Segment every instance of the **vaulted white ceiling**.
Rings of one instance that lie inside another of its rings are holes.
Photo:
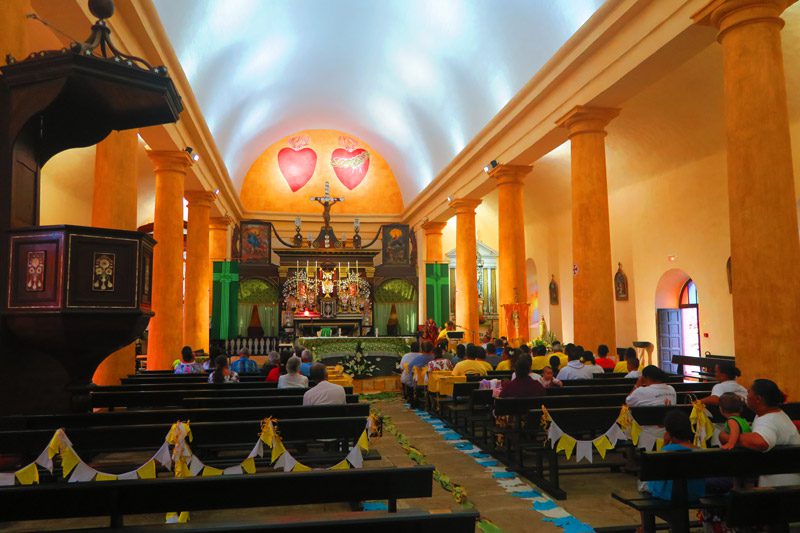
[[[262,151],[281,138],[299,130],[315,128],[339,129],[363,138],[384,156],[398,179],[405,203],[409,203],[603,3],[599,0],[153,0],[236,186],[240,187],[246,171]]]

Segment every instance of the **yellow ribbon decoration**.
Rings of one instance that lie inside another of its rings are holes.
[[[65,479],[78,463],[80,463],[80,459],[71,447],[64,447],[60,453],[61,457],[62,469],[62,474]]]
[[[254,458],[250,457],[252,458],[245,459],[241,464],[242,469],[245,473],[249,474],[253,474],[256,472],[256,468]]]
[[[212,477],[219,476],[223,475],[223,470],[216,468],[208,466],[204,466],[201,477]]]
[[[556,454],[560,451],[564,451],[567,459],[571,459],[570,458],[577,443],[575,439],[565,434],[559,439],[556,449]]]
[[[297,462],[292,470],[293,471],[302,472],[306,471],[310,471],[313,469],[312,468],[302,464],[303,463]]]
[[[540,418],[540,423],[542,430],[546,432],[548,429],[549,425],[552,421],[552,417],[550,416],[549,412],[546,407],[543,405],[541,406],[542,414]]]
[[[626,432],[630,430],[633,423],[635,422],[632,418],[629,407],[627,405],[623,405],[621,409],[620,413],[617,419],[617,423],[618,423],[622,430]]]
[[[174,473],[176,478],[182,478],[191,477],[191,472],[184,458],[180,457],[174,464]]]
[[[642,432],[642,427],[634,420],[632,419],[630,429],[631,441],[633,442],[634,446],[638,445],[639,439]]]
[[[602,458],[605,459],[607,451],[612,450],[614,447],[606,435],[602,435],[602,436],[594,440],[593,444]]]
[[[329,470],[345,470],[350,469],[350,465],[346,459],[343,459],[343,460],[336,464],[330,467]]]
[[[155,479],[156,473],[155,460],[151,459],[135,471],[140,479]]]
[[[96,481],[110,481],[117,480],[119,477],[115,475],[102,473],[98,472],[98,473],[95,478]]]
[[[182,512],[180,513],[170,512],[166,514],[166,520],[168,521],[173,518],[177,517],[177,523],[187,523],[189,520],[189,512]]]
[[[39,484],[39,474],[37,466],[35,462],[34,462],[19,470],[15,474],[16,479],[18,480],[20,484],[24,485]]]
[[[263,419],[261,423],[261,431],[259,437],[263,443],[270,447],[274,446],[273,445],[273,441],[275,437],[275,432],[273,424],[273,417],[268,417]]]
[[[690,421],[695,434],[694,439],[694,445],[703,448],[707,447],[707,441],[713,436],[714,428],[706,413],[704,404],[699,400],[695,400],[693,403],[693,408],[690,417]],[[705,439],[700,434],[704,432],[705,434]]]
[[[360,448],[366,452],[370,451],[369,450],[369,440],[366,429],[364,430],[360,436],[358,440],[357,444]]]

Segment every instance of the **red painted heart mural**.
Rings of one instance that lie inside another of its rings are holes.
[[[314,172],[317,160],[317,155],[315,151],[307,146],[309,142],[308,136],[293,137],[289,141],[289,147],[284,148],[279,151],[277,157],[280,170],[293,192],[297,191],[310,181]]]
[[[358,148],[357,142],[349,137],[341,136],[338,141],[342,147],[333,151],[331,157],[331,164],[336,175],[341,182],[351,191],[360,184],[365,178],[369,168],[370,159],[370,155],[368,151],[362,148]]]

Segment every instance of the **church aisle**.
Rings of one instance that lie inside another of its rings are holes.
[[[531,509],[531,501],[514,497],[502,488],[487,469],[479,465],[474,459],[459,451],[436,431],[432,425],[421,418],[398,399],[375,404],[376,408],[390,418],[400,432],[407,437],[411,444],[420,450],[428,462],[465,488],[469,499],[481,514],[506,532],[551,531],[565,531],[543,520],[544,516]],[[633,496],[636,492],[635,478],[631,475],[606,471],[567,473],[562,478],[562,484],[569,495],[568,499],[562,501],[554,500],[556,504],[581,521],[595,528],[613,526],[639,524],[639,515],[610,497],[611,491]],[[378,444],[382,456],[398,466],[413,464],[400,445],[384,430],[384,436]],[[413,503],[429,510],[429,505],[422,501]],[[537,485],[523,478],[535,491]],[[441,489],[436,485],[434,492],[434,498]],[[457,506],[450,495],[452,509]]]

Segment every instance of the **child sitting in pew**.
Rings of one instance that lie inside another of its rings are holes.
[[[721,433],[726,435],[726,443],[721,445],[721,449],[730,450],[734,448],[739,440],[740,435],[751,431],[750,425],[746,419],[741,416],[745,403],[736,393],[730,392],[722,394],[719,398],[719,408],[720,412],[727,420],[724,429]]]
[[[680,451],[690,452],[694,449],[693,440],[694,436],[688,414],[678,410],[672,410],[667,413],[664,419],[664,428],[665,428],[663,452]],[[673,482],[669,480],[653,480],[643,484],[643,488],[655,498],[666,500],[672,500],[672,488]],[[705,479],[691,479],[687,481],[688,497],[690,501],[696,501],[705,494]]]

